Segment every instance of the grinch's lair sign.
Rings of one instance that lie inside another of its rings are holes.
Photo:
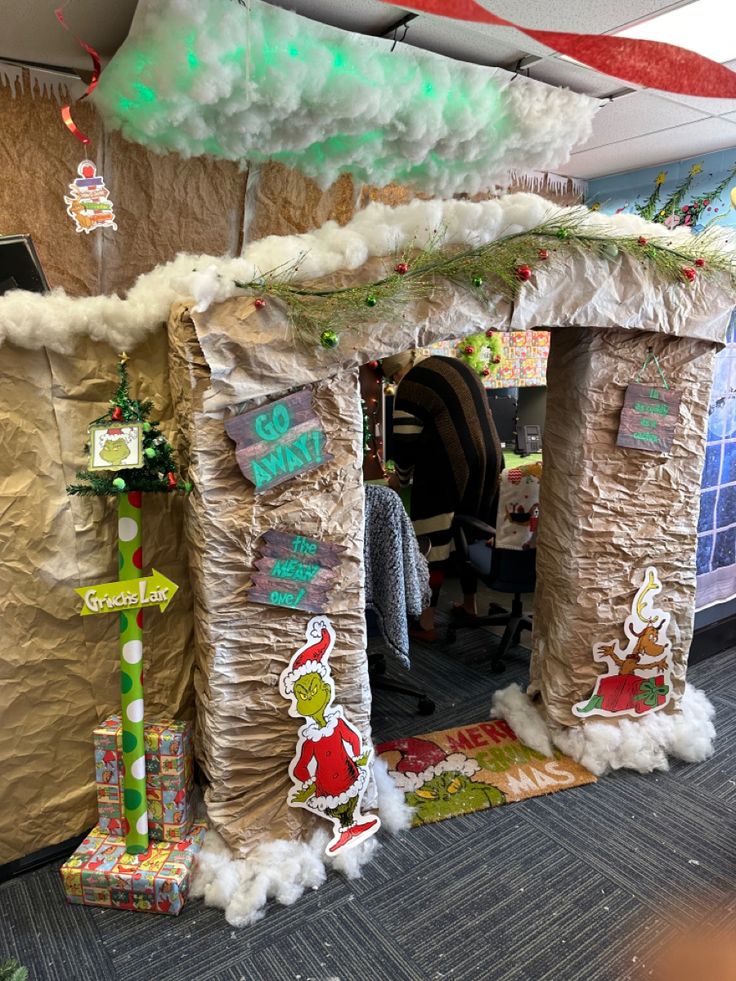
[[[279,400],[233,417],[225,422],[226,433],[236,444],[236,458],[243,474],[255,487],[257,493],[261,493],[284,482],[314,469],[334,458],[326,450],[324,432],[313,407],[311,390],[306,389]]]

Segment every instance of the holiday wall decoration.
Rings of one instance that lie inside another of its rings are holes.
[[[439,196],[486,191],[498,181],[507,181],[510,168],[550,170],[567,160],[572,147],[588,138],[600,101],[496,68],[474,66],[406,46],[395,52],[391,40],[348,33],[257,0],[242,6],[230,0],[140,0],[129,34],[103,72],[93,99],[108,128],[120,129],[125,138],[161,152],[173,151],[184,157],[205,155],[257,164],[271,160],[298,169],[325,188],[346,172],[357,181],[377,186],[397,182]]]
[[[682,397],[681,393],[650,385],[632,384],[626,388],[617,441],[617,445],[660,454],[670,454],[679,415],[679,408]]]
[[[252,483],[259,494],[295,477],[308,473],[334,457],[325,448],[325,434],[313,406],[312,393],[308,388],[280,400],[233,417],[225,422],[226,432],[236,444],[236,457],[243,475]]]
[[[306,644],[298,650],[281,676],[279,685],[282,696],[290,701],[289,715],[308,720],[300,728],[294,757],[289,767],[289,775],[296,788],[289,797],[290,806],[303,808],[332,822],[333,835],[325,850],[330,856],[360,844],[380,830],[380,820],[376,815],[361,815],[361,800],[366,788],[373,751],[363,747],[360,732],[346,720],[342,706],[334,704],[335,690],[328,660],[335,643],[335,631],[327,617],[314,617],[306,627]]]
[[[616,640],[594,644],[594,659],[606,666],[606,672],[597,679],[592,696],[572,706],[572,713],[582,719],[593,716],[616,717],[626,715],[636,717],[665,707],[671,699],[672,688],[670,678],[672,650],[667,635],[670,615],[654,605],[654,598],[663,590],[656,568],[650,567],[632,602],[631,611],[624,624],[625,646]]]
[[[69,196],[64,197],[69,217],[74,221],[77,232],[88,234],[96,229],[103,228],[117,229],[113,205],[102,175],[98,175],[95,164],[88,159],[78,165],[78,175],[69,185]]]
[[[253,584],[248,590],[248,601],[323,614],[339,570],[341,553],[346,551],[345,546],[325,542],[295,533],[288,533],[274,530],[266,533],[261,539],[259,545],[260,555],[255,564],[257,571],[253,578]]]

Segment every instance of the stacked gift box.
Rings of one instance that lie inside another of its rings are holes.
[[[99,822],[61,869],[65,893],[71,903],[164,913],[176,916],[182,908],[187,896],[193,862],[204,841],[205,826],[194,823],[192,744],[192,723],[168,720],[145,725],[146,779],[149,831],[149,847],[142,855],[127,854],[125,840],[126,826],[123,812],[124,774],[121,718],[113,715],[94,731],[96,780]]]
[[[176,721],[163,721],[145,725],[146,772],[149,836],[153,841],[179,841],[186,837],[193,818],[192,723]],[[124,832],[123,801],[124,769],[122,751],[122,729],[120,716],[113,716],[100,725],[94,732],[96,777],[99,820],[99,827],[104,831],[122,836]]]

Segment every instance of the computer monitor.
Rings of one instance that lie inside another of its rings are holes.
[[[49,287],[30,235],[11,235],[9,236],[0,236],[0,296],[11,290],[20,289],[36,292],[47,292]]]

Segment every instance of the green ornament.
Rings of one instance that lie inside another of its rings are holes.
[[[184,489],[187,494],[191,493],[192,489],[193,489],[193,485],[191,482],[187,481],[184,484]]]
[[[339,343],[339,335],[334,330],[328,329],[323,331],[320,337],[320,341],[322,346],[327,349],[335,348]]]
[[[121,491],[125,490],[126,485],[124,480],[120,477],[118,477],[113,479],[112,484],[116,489]]]
[[[483,285],[483,278],[480,276],[473,276],[472,283],[474,287],[479,288]]]
[[[615,243],[611,242],[605,242],[601,247],[601,255],[605,258],[612,260],[616,258],[619,254],[619,250]]]
[[[144,432],[149,432],[152,428],[150,423],[148,422],[144,422],[142,426]]]
[[[156,451],[153,447],[149,447],[144,450],[144,455],[149,459],[153,459],[156,455]]]
[[[570,235],[569,229],[563,227],[558,230],[556,234],[559,239],[564,240],[568,239]]]
[[[375,295],[369,294],[366,298],[365,302],[368,307],[374,307],[377,303],[377,299]]]

